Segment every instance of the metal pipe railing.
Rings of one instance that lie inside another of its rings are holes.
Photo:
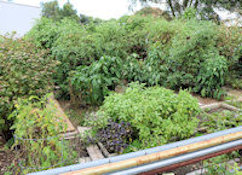
[[[146,165],[145,165],[131,169],[126,170],[117,172],[115,173],[110,173],[110,175],[130,175],[137,174],[141,173],[146,172],[164,167],[170,166],[171,165],[176,164],[190,160],[214,153],[222,151],[235,147],[238,149],[242,148],[242,139],[241,139],[239,140],[238,140],[227,143],[209,148],[203,150],[190,153],[172,158],[160,161]],[[236,147],[239,145],[240,145],[240,147]]]
[[[59,168],[47,170],[39,172],[34,173],[30,173],[30,175],[47,175],[45,174],[51,175],[55,175],[67,172],[79,170],[98,166],[113,163],[118,162],[129,159],[138,157],[155,153],[179,147],[184,146],[201,141],[205,141],[214,138],[237,132],[242,131],[242,126],[235,128],[233,128],[222,131],[197,137],[186,140],[180,141],[173,143],[143,150],[131,153],[124,154],[119,156],[112,157],[86,163],[82,164],[77,164]]]
[[[214,146],[229,142],[236,140],[242,139],[242,131],[234,133],[233,133],[203,141],[202,141],[184,146],[179,147],[160,152],[147,155],[129,159],[118,162],[112,163],[84,169],[73,172],[67,173],[62,174],[64,175],[99,175],[112,172],[130,168],[158,161],[183,154],[196,151]]]

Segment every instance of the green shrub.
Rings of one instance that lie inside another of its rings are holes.
[[[195,92],[199,92],[203,97],[211,97],[215,98],[220,99],[221,97],[224,93],[222,89],[221,88],[225,83],[225,76],[227,72],[228,68],[227,62],[225,58],[221,56],[217,55],[219,54],[208,53],[207,56],[208,58],[201,65],[201,67],[197,77],[197,82],[195,88],[194,87]]]
[[[52,56],[61,63],[56,68],[56,72],[53,78],[56,84],[59,88],[57,92],[57,96],[68,98],[69,94],[68,77],[70,71],[75,70],[77,66],[91,64],[95,57],[95,51],[93,45],[94,40],[82,26],[74,21],[69,20],[64,18],[59,24],[59,29],[58,37],[51,48]]]
[[[206,60],[205,55],[209,53],[213,49],[215,49],[216,31],[216,25],[209,22],[202,22],[194,20],[189,21],[184,23],[179,32],[173,37],[172,42],[172,46],[169,50],[169,54],[167,60],[167,64],[170,72],[172,72],[168,75],[169,87],[176,89],[180,87],[186,88],[190,87],[194,87],[197,75],[200,69],[201,64]]]
[[[101,59],[97,61],[88,66],[81,66],[76,69],[71,76],[71,83],[73,87],[75,95],[81,94],[81,98],[83,102],[84,101],[88,104],[99,104],[104,100],[104,96],[108,95],[109,90],[114,90],[116,85],[119,84],[120,81],[122,77],[122,60],[119,58],[112,57],[108,56],[106,56],[99,58]]]
[[[19,39],[15,39],[2,36],[2,40],[0,50],[0,96],[1,100],[0,105],[0,133],[4,135],[7,139],[12,136],[9,130],[11,126],[12,122],[7,120],[7,116],[11,113],[14,108],[14,104],[18,98],[27,98],[32,95],[42,96],[51,90],[53,85],[51,79],[53,72],[54,68],[57,64],[48,53],[47,51],[43,50],[39,50],[30,42]]]
[[[242,63],[241,55],[242,49],[242,44],[241,46],[242,40],[242,34],[241,36],[242,29],[238,26],[234,26],[228,27],[224,25],[221,25],[217,33],[218,37],[217,45],[216,47],[220,54],[220,55],[224,56],[227,60],[229,65],[229,69],[230,71],[235,70],[239,71],[237,73],[241,75],[242,75],[241,71]],[[240,67],[240,71],[239,69]]]
[[[85,25],[81,25],[69,19],[65,19],[59,22],[55,22],[43,18],[40,23],[36,25],[26,37],[33,38],[37,46],[51,49],[51,53],[61,64],[55,69],[57,70],[54,76],[55,83],[59,88],[58,97],[70,98],[69,77],[69,72],[74,70],[79,66],[86,65],[88,66],[105,55],[122,58],[124,66],[124,76],[129,82],[136,81],[152,86],[158,84],[176,90],[190,88],[195,92],[205,96],[219,98],[221,93],[220,90],[224,83],[224,78],[226,83],[240,89],[241,65],[241,29],[238,27],[226,27],[222,25],[217,25],[209,21],[198,20],[194,19],[195,12],[190,8],[185,14],[185,18],[168,21],[162,18],[154,18],[151,16],[144,17],[139,15],[129,16],[125,16],[117,20],[103,21],[97,24],[91,23]],[[201,77],[202,71],[205,75],[204,65],[214,59],[223,64],[223,68],[217,70],[213,75],[218,74],[222,81],[218,81],[217,76],[212,76],[212,79],[207,77],[203,78],[203,83],[201,83]],[[221,69],[225,71],[224,59],[225,57],[228,70],[221,74]],[[206,92],[201,88],[205,85]],[[210,83],[213,81],[218,83]]]
[[[23,100],[19,99],[16,105],[16,110],[8,117],[14,119],[14,125],[10,128],[14,130],[15,142],[13,146],[20,148],[21,154],[15,156],[18,156],[19,166],[25,167],[23,172],[20,174],[34,171],[38,171],[41,169],[47,169],[53,167],[59,166],[63,166],[65,161],[73,161],[73,159],[67,160],[68,156],[68,149],[66,149],[61,133],[66,132],[67,126],[63,119],[56,115],[56,108],[53,102],[50,97],[53,94],[49,94],[40,99],[36,96],[32,96],[28,99]],[[74,153],[72,153],[74,157]]]
[[[241,78],[242,74],[242,59],[241,55],[242,51],[242,44],[241,46],[242,41],[241,28],[237,26],[232,26],[228,28],[228,27],[222,25],[218,33],[219,37],[217,47],[219,51],[220,55],[222,55],[227,59],[228,65],[228,73],[226,77],[226,84],[232,86],[233,88],[242,89],[242,82]]]
[[[29,39],[31,39],[37,47],[43,48],[45,49],[49,49],[51,48],[58,37],[58,23],[55,22],[51,19],[47,19],[49,18],[42,17],[41,19],[37,21],[33,28],[24,36],[24,38]]]
[[[98,112],[101,121],[97,121],[98,125],[95,126],[98,128],[104,128],[107,124],[108,119],[118,122],[124,121],[130,123],[136,135],[134,143],[139,142],[139,148],[153,147],[159,145],[167,143],[173,139],[180,139],[189,138],[194,132],[198,124],[198,120],[196,117],[200,110],[197,100],[191,96],[187,91],[180,91],[178,95],[172,91],[158,86],[146,88],[141,84],[133,83],[126,90],[124,94],[113,94],[108,96],[105,100],[103,105]]]

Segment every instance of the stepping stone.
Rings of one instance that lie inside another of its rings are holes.
[[[101,142],[98,142],[98,145],[102,152],[105,157],[110,157],[110,154]]]
[[[91,145],[86,148],[89,155],[92,161],[95,160],[102,159],[104,158],[104,154],[103,156],[102,152],[96,144],[92,144],[94,145]],[[82,136],[92,128],[86,127],[79,127],[81,126],[77,127],[78,130],[81,135]]]
[[[102,153],[99,149],[97,145],[91,145],[87,147],[87,151],[92,161],[100,159],[103,159],[104,157]]]

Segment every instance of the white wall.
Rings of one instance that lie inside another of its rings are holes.
[[[38,7],[24,5],[8,2],[0,1],[0,34],[4,34],[8,32],[16,31],[17,32],[17,36],[22,36],[31,29],[31,28],[34,24],[36,19],[40,18],[41,13],[41,9]]]

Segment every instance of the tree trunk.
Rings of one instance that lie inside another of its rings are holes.
[[[167,0],[167,2],[171,9],[172,13],[173,16],[176,17],[174,10],[173,5],[171,0]]]

